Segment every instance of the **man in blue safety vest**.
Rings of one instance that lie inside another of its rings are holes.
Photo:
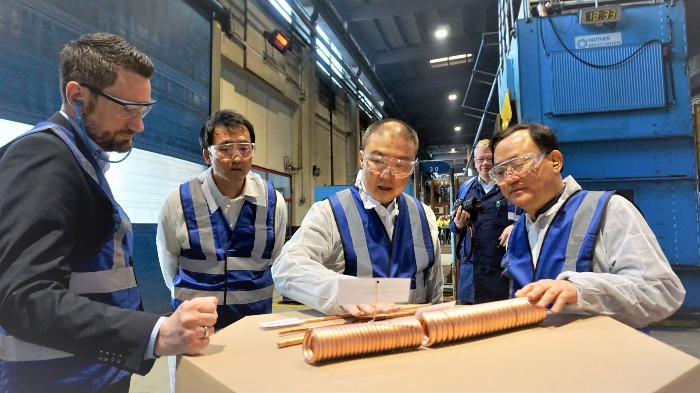
[[[384,313],[395,311],[399,308],[393,303],[378,304],[376,308],[370,304],[340,304],[336,301],[338,280],[356,277],[392,277],[411,278],[409,303],[442,303],[442,272],[436,219],[432,210],[415,198],[403,193],[415,168],[418,140],[415,131],[405,123],[392,119],[385,119],[369,126],[362,140],[362,148],[358,155],[361,169],[356,186],[339,192],[324,200],[315,203],[310,209],[296,233],[284,247],[272,270],[277,289],[284,295],[327,314],[339,314],[350,313],[356,316],[375,312]]]
[[[642,328],[650,323],[668,317],[679,308],[685,296],[685,290],[678,277],[672,270],[655,237],[641,213],[631,202],[611,192],[584,191],[571,176],[562,180],[563,156],[559,150],[556,136],[550,128],[535,123],[514,126],[496,135],[491,142],[495,165],[490,171],[490,177],[499,184],[506,198],[526,212],[516,224],[510,236],[505,259],[512,284],[515,297],[527,297],[538,307],[551,307],[552,313],[565,312],[606,315],[636,328]]]
[[[283,246],[287,222],[286,204],[282,196],[273,186],[251,170],[255,149],[255,131],[252,123],[242,115],[232,110],[222,109],[207,119],[200,132],[200,144],[204,159],[210,167],[195,178],[185,183],[169,195],[161,210],[157,232],[157,244],[161,267],[166,284],[171,291],[173,309],[177,309],[184,301],[206,295],[218,297],[218,319],[215,329],[225,327],[248,315],[270,313],[272,309],[273,283],[270,267]]]
[[[189,302],[167,318],[143,312],[133,268],[133,234],[129,218],[114,198],[105,174],[111,161],[105,152],[131,152],[134,134],[144,131],[143,118],[156,103],[151,98],[150,78],[155,70],[151,60],[120,37],[104,33],[84,35],[67,45],[61,52],[60,84],[63,101],[61,111],[0,149],[0,325],[0,390],[10,392],[128,392],[132,373],[147,374],[158,356],[196,353],[208,345],[210,328],[216,323],[216,299],[209,297]]]

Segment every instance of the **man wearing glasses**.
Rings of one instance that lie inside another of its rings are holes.
[[[142,309],[132,263],[133,236],[129,219],[114,198],[104,174],[111,161],[106,152],[128,152],[132,148],[134,134],[144,131],[143,118],[153,106],[150,79],[155,69],[150,59],[119,37],[110,34],[98,33],[83,36],[65,46],[61,53],[60,85],[63,101],[61,111],[0,149],[0,297],[0,390],[15,392],[125,392],[129,390],[131,373],[146,374],[157,356],[196,353],[208,345],[207,328],[216,322],[216,298],[205,298],[191,302],[167,318],[138,311]]]
[[[283,245],[287,223],[286,205],[282,195],[273,186],[251,170],[255,148],[255,134],[253,126],[245,117],[231,110],[220,110],[206,121],[200,132],[200,144],[204,159],[210,167],[197,177],[183,184],[170,194],[161,210],[157,231],[157,245],[161,267],[165,282],[171,292],[173,310],[179,309],[183,302],[205,295],[218,297],[216,329],[224,328],[247,315],[268,313],[272,311],[273,282],[270,269],[273,261],[278,256]]]
[[[397,277],[412,278],[409,303],[438,303],[442,301],[443,280],[436,220],[432,210],[415,198],[403,193],[415,168],[418,140],[416,133],[410,126],[398,120],[386,119],[371,125],[366,130],[358,156],[361,168],[356,186],[339,192],[325,200],[315,203],[305,217],[300,227],[275,261],[272,270],[277,289],[286,296],[327,314],[339,314],[350,313],[356,316],[365,314],[393,312],[399,308],[389,303],[373,305],[367,304],[340,304],[336,302],[338,280],[356,277]]]
[[[461,204],[451,212],[453,220],[450,224],[450,229],[457,237],[457,247],[459,259],[459,272],[458,299],[460,304],[475,304],[509,299],[509,279],[503,275],[502,260],[505,253],[505,244],[516,220],[521,211],[506,200],[499,186],[489,178],[489,171],[493,166],[493,157],[489,139],[481,139],[474,148],[474,162],[478,175],[460,186],[457,195],[459,201],[477,200],[476,206],[470,206],[466,211]]]
[[[515,297],[527,297],[539,307],[545,308],[551,305],[551,311],[607,315],[633,327],[640,328],[669,316],[679,308],[685,296],[685,291],[679,279],[671,268],[648,224],[635,206],[624,198],[609,192],[583,190],[571,176],[562,179],[563,158],[555,134],[547,126],[531,123],[512,127],[496,135],[491,142],[495,165],[490,172],[491,178],[498,183],[507,198],[527,213],[516,224],[510,236],[507,252],[507,272],[511,275]]]

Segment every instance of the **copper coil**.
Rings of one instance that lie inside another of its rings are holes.
[[[474,337],[505,330],[541,323],[546,318],[546,309],[536,308],[527,298],[512,299],[470,306],[458,307],[450,309],[423,313],[419,319],[426,335],[422,345],[429,347],[433,345]]]
[[[302,345],[303,354],[307,363],[314,364],[329,360],[383,352],[399,349],[414,348],[420,346],[424,338],[424,331],[418,319],[411,317],[406,317],[369,323],[327,326],[311,329],[305,333]]]

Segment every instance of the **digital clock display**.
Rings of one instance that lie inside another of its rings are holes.
[[[602,7],[581,9],[579,12],[579,23],[584,25],[587,24],[598,24],[620,21],[621,7],[617,6],[608,6]]]

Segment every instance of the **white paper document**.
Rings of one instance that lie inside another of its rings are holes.
[[[358,278],[354,279],[342,279],[338,281],[338,292],[336,300],[337,304],[363,304],[384,303],[407,303],[409,299],[410,284],[411,278]]]
[[[284,327],[291,326],[299,325],[305,322],[300,319],[296,318],[289,318],[285,319],[271,321],[261,322],[260,321],[259,326],[264,329]]]

